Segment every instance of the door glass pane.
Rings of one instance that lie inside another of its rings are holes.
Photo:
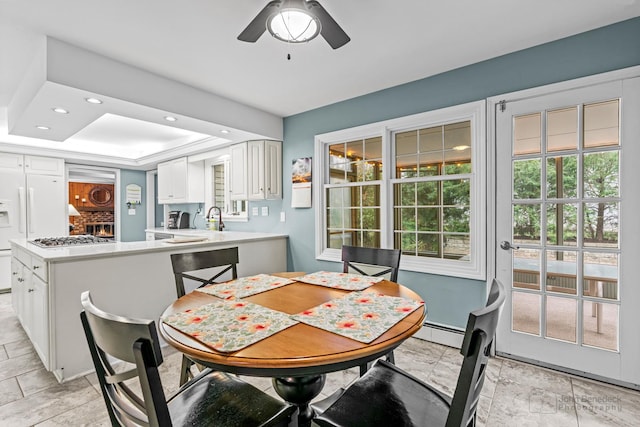
[[[604,146],[619,145],[619,99],[610,101],[584,105],[584,144],[585,148]]]
[[[586,296],[617,300],[618,298],[618,254],[614,253],[583,252],[583,294]]]
[[[619,155],[618,151],[609,151],[605,152],[589,153],[583,155],[583,162],[584,198],[598,198],[615,197],[619,195]]]
[[[577,107],[572,107],[547,112],[547,152],[563,150],[569,150],[576,149],[578,145],[578,111]]]
[[[547,157],[547,198],[573,198],[577,197],[578,175],[577,170],[577,156]]]
[[[583,301],[583,343],[586,345],[616,351],[618,350],[619,307],[615,304],[589,301]]]
[[[578,218],[578,206],[577,204],[547,203],[547,243],[554,245],[565,246],[576,246],[577,242]]]
[[[584,218],[584,247],[618,248],[619,240],[619,207],[618,203],[602,203],[585,203],[583,208]]]
[[[519,155],[537,153],[541,152],[541,113],[535,113],[514,118],[514,127],[513,152],[515,156]]]
[[[536,335],[540,335],[540,295],[521,292],[512,292],[512,330],[518,332],[522,332]]]
[[[573,299],[550,296],[546,296],[546,337],[553,338],[574,343],[576,342],[577,318],[577,301]]]
[[[566,251],[546,250],[547,263],[546,282],[546,290],[552,292],[556,292],[574,295],[577,295],[577,252],[571,251]]]
[[[513,251],[513,287],[540,290],[540,250],[534,249],[518,249]]]
[[[541,196],[541,159],[530,159],[528,160],[513,161],[513,198],[518,199],[539,199]]]
[[[514,243],[525,243],[540,244],[540,239],[541,209],[540,204],[517,204],[513,206],[513,237]]]

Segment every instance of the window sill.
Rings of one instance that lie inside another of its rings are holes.
[[[464,263],[448,260],[428,259],[404,255],[401,259],[400,270],[453,277],[477,280],[486,280],[486,273],[483,268],[474,265],[470,263]],[[336,249],[327,249],[315,258],[318,260],[342,263],[341,258],[341,251]]]

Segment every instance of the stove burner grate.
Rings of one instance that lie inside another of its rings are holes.
[[[57,237],[43,238],[39,238],[30,242],[40,247],[48,248],[55,247],[64,247],[80,245],[104,243],[114,243],[113,239],[98,237],[90,235],[80,235],[76,236]]]

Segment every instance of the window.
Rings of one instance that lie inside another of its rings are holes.
[[[205,161],[206,168],[205,179],[207,183],[204,190],[208,193],[207,202],[207,206],[216,206],[221,208],[224,221],[229,221],[237,220],[242,221],[247,221],[247,200],[231,200],[228,193],[229,183],[229,171],[228,162],[230,161],[222,156],[218,158]]]
[[[368,247],[380,247],[380,191],[382,175],[382,137],[376,137],[328,145],[329,173],[329,184],[327,188],[327,241],[330,248],[340,249],[343,244]]]
[[[468,120],[461,122],[393,133],[392,137],[395,148],[395,176],[392,180],[394,199],[394,248],[402,250],[403,255],[409,255],[445,259],[462,259],[470,257],[471,126],[471,122]]]
[[[402,250],[402,269],[480,279],[484,279],[486,259],[485,146],[484,102],[478,102],[316,136],[315,170],[322,171],[322,182],[314,182],[317,211],[317,255],[319,259],[340,261],[340,247],[344,244],[367,247],[398,248]]]

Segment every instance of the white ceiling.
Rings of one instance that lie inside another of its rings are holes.
[[[120,135],[123,130],[140,131],[140,127],[120,124],[105,127],[101,122],[85,131],[83,143],[71,144],[72,140],[58,142],[44,138],[22,137],[8,134],[7,107],[47,36],[192,87],[282,117],[295,114],[582,32],[640,15],[640,0],[466,0],[446,1],[404,0],[319,0],[352,39],[343,47],[333,51],[321,36],[307,44],[291,45],[275,40],[266,32],[255,44],[242,42],[235,38],[266,4],[268,0],[235,0],[231,1],[193,0],[186,2],[163,0],[112,0],[99,2],[82,0],[0,0],[0,149],[30,146],[63,151],[68,158],[71,152],[88,153],[94,151],[88,140],[96,141],[99,150],[119,153],[108,162],[144,168],[150,164],[152,147],[130,147],[131,135]],[[174,138],[169,134],[157,134],[159,153],[199,135],[181,133]],[[118,110],[104,113],[128,115]],[[171,109],[146,105],[162,111]],[[72,113],[63,120],[74,120]],[[170,126],[182,127],[180,121]],[[221,129],[225,123],[214,123]]]

